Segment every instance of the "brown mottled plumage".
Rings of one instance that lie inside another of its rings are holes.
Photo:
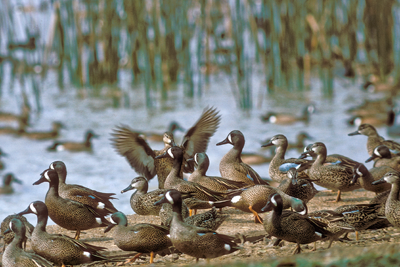
[[[388,166],[392,168],[397,171],[400,171],[400,156],[391,153],[388,147],[384,145],[379,145],[374,149],[373,154],[372,156],[365,161],[366,163],[371,161],[374,160],[374,167]]]
[[[26,234],[23,238],[24,248],[26,245],[26,241],[27,243],[28,238],[31,234],[33,232],[34,226],[29,223],[24,216],[20,215],[13,214],[6,217],[2,222],[0,228],[3,238],[5,245],[3,248],[3,252],[5,248],[14,238],[14,234],[12,231],[7,233],[4,232],[9,228],[9,224],[12,219],[16,218],[23,222],[25,225],[25,229],[27,229]]]
[[[98,227],[103,227],[109,225],[109,223],[104,217],[105,215],[98,212],[93,208],[89,206],[73,200],[63,198],[59,196],[58,191],[59,179],[56,171],[50,169],[43,172],[40,179],[33,184],[36,185],[45,182],[49,182],[49,189],[46,195],[45,201],[48,211],[48,215],[55,223],[64,228],[70,230],[76,230],[75,238],[79,240],[80,231]]]
[[[46,228],[48,217],[48,210],[45,204],[39,200],[31,203],[27,209],[19,213],[19,215],[31,213],[37,215],[37,223],[32,234],[31,241],[31,247],[35,253],[52,262],[58,265],[74,265],[106,259],[107,258],[102,255],[97,252],[107,248],[94,246],[83,242],[79,240],[76,240],[66,236],[57,234],[50,234],[46,232]]]
[[[52,130],[45,132],[47,131],[30,131],[32,132],[24,131],[19,133],[20,136],[25,137],[30,139],[41,140],[45,140],[54,139],[59,137],[59,133],[61,128],[64,128],[64,125],[60,122],[53,122],[52,125]]]
[[[362,187],[366,190],[374,192],[377,194],[380,193],[390,190],[391,187],[390,184],[385,183],[376,185],[373,185],[372,182],[376,181],[382,178],[387,172],[391,171],[395,170],[394,169],[388,166],[374,167],[369,170],[363,165],[363,164],[359,163],[353,169],[353,178],[351,182],[350,181],[351,184],[356,183],[359,178],[360,182],[360,183]]]
[[[85,133],[85,137],[83,142],[65,141],[55,141],[52,145],[47,148],[47,151],[62,151],[66,150],[72,152],[81,152],[83,151],[92,152],[92,145],[91,140],[92,138],[96,138],[99,136],[90,130],[89,130]]]
[[[126,126],[118,126],[113,130],[111,142],[118,154],[125,157],[133,169],[148,180],[153,178],[157,174],[160,189],[163,189],[165,180],[172,168],[173,160],[169,158],[155,158],[165,153],[171,146],[175,145],[173,134],[169,132],[166,132],[163,139],[165,147],[161,150],[152,150],[141,134],[133,130]],[[218,128],[220,121],[220,117],[216,108],[209,108],[204,110],[200,118],[187,132],[184,137],[180,147],[184,150],[184,156],[185,160],[193,157],[195,153],[205,152],[207,148],[209,140]],[[181,171],[189,172],[193,172],[194,168],[194,164],[183,161]]]

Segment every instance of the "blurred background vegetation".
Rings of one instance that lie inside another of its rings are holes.
[[[34,96],[37,110],[41,108],[41,84],[49,72],[56,72],[59,90],[79,90],[85,88],[94,93],[101,88],[108,87],[105,96],[113,99],[114,106],[129,106],[129,95],[118,86],[122,79],[128,79],[133,87],[139,84],[144,88],[146,107],[151,108],[171,97],[172,90],[184,90],[183,98],[199,97],[208,86],[210,75],[217,73],[228,78],[238,106],[243,109],[252,109],[252,82],[255,74],[263,76],[266,95],[286,91],[309,90],[311,78],[316,76],[323,83],[323,92],[328,97],[333,94],[333,79],[338,75],[350,78],[361,77],[368,82],[380,81],[396,89],[399,81],[400,69],[400,0],[151,0],[143,1],[121,0],[20,1],[0,0],[0,79],[9,79],[22,85],[21,102],[25,93]],[[11,73],[3,71],[5,64],[11,65]],[[4,89],[0,80],[0,98]]]

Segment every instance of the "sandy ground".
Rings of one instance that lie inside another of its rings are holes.
[[[349,234],[350,241],[339,242],[335,241],[330,249],[325,249],[328,245],[328,241],[323,241],[317,242],[317,251],[311,251],[313,244],[306,245],[302,245],[303,251],[300,255],[292,256],[292,252],[295,247],[294,243],[283,242],[280,247],[272,247],[273,239],[267,238],[263,225],[254,223],[252,214],[242,212],[233,208],[226,208],[222,212],[230,215],[227,219],[216,232],[235,236],[238,232],[242,234],[249,240],[242,244],[244,248],[231,254],[214,259],[211,259],[208,264],[213,265],[230,264],[234,262],[241,262],[247,264],[261,262],[270,262],[275,259],[286,265],[298,257],[314,258],[326,264],[339,259],[348,258],[353,258],[358,255],[362,255],[369,252],[386,254],[392,251],[399,251],[400,245],[400,231],[393,227],[377,230],[360,231],[360,241],[355,241],[355,236],[353,232]],[[358,203],[368,203],[370,199],[374,197],[374,193],[360,189],[352,192],[346,192],[342,194],[342,201],[338,203],[332,202],[336,196],[335,192],[324,191],[317,194],[308,204],[309,212],[322,209],[333,209],[342,205]],[[111,255],[123,255],[128,254],[132,255],[132,252],[123,252],[115,245],[112,239],[112,231],[106,234],[103,233],[103,228],[88,230],[81,234],[81,239],[86,242],[109,248],[104,254]],[[195,258],[182,254],[172,254],[163,256],[156,255],[154,265],[191,265],[195,264]],[[149,255],[144,255],[142,259],[137,260],[135,263],[128,265],[121,262],[108,262],[92,263],[86,266],[124,266],[149,264]],[[155,216],[139,216],[134,214],[128,216],[130,224],[145,222],[159,224],[161,220]],[[48,226],[48,232],[65,234],[73,237],[74,233],[70,231],[66,231],[57,226]],[[198,263],[203,265],[208,263],[203,259]]]

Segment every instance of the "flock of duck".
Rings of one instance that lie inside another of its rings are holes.
[[[262,147],[275,147],[275,152],[270,162],[269,171],[270,180],[264,179],[249,165],[242,161],[242,151],[245,144],[244,135],[238,130],[231,131],[226,138],[215,145],[232,145],[231,149],[221,159],[219,166],[221,177],[207,176],[207,171],[210,163],[206,152],[210,138],[217,131],[221,118],[216,108],[206,108],[197,121],[186,133],[180,145],[175,143],[173,132],[182,129],[178,124],[172,123],[168,131],[162,135],[163,149],[154,151],[147,141],[157,137],[153,134],[136,131],[124,125],[116,126],[112,131],[111,144],[119,155],[123,156],[138,174],[121,193],[136,189],[130,199],[132,210],[140,216],[153,215],[160,216],[161,225],[144,223],[129,225],[126,215],[116,209],[112,203],[116,194],[99,192],[89,188],[66,182],[67,172],[66,164],[61,161],[52,162],[34,185],[49,183],[45,201],[35,201],[27,205],[27,209],[4,219],[0,228],[5,244],[2,262],[4,266],[33,266],[72,265],[95,261],[118,260],[104,255],[105,247],[93,246],[80,240],[81,231],[101,227],[105,228],[104,233],[113,230],[114,243],[122,250],[139,252],[125,262],[133,262],[143,253],[150,253],[151,264],[156,253],[174,250],[194,257],[209,259],[229,254],[242,248],[235,238],[215,232],[228,216],[221,211],[226,207],[233,207],[244,212],[253,214],[255,223],[262,223],[267,235],[277,237],[276,244],[283,240],[297,244],[293,253],[300,253],[302,245],[329,239],[329,248],[333,242],[349,232],[358,231],[400,225],[400,205],[398,197],[400,181],[400,157],[391,151],[400,150],[400,144],[382,138],[371,124],[362,124],[348,136],[361,135],[367,136],[368,161],[374,161],[374,168],[368,169],[361,163],[339,154],[328,154],[326,144],[318,142],[305,146],[302,154],[297,158],[284,158],[288,147],[288,140],[283,134],[277,134],[264,143]],[[341,201],[341,192],[362,188],[377,193],[369,204],[345,205],[333,210],[308,211],[307,204],[317,193],[313,183],[338,192],[336,201]],[[48,216],[60,227],[77,232],[74,238],[46,232]],[[148,192],[148,182],[157,175],[159,189]],[[34,228],[25,218],[26,213],[37,215],[37,223]],[[33,252],[23,250],[28,239]],[[276,188],[270,185],[271,180],[280,184]],[[210,209],[202,213],[197,214],[197,209]],[[310,137],[302,134],[301,141]],[[270,211],[262,218],[259,214]]]

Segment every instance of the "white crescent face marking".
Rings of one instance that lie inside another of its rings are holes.
[[[358,167],[356,170],[356,172],[359,176],[363,176],[363,175],[362,171],[361,173]]]
[[[269,122],[271,123],[275,123],[277,120],[276,116],[272,115],[271,117],[270,115]]]
[[[12,230],[12,222],[10,220],[9,225],[10,230]]]
[[[30,207],[31,211],[35,214],[38,214],[36,209],[33,204],[32,202],[30,205]]]
[[[174,158],[174,156],[171,150],[171,148],[167,150],[168,153],[171,158]]]
[[[111,216],[110,218],[110,222],[113,224],[117,224],[112,218]]]
[[[276,195],[275,195],[271,198],[271,202],[276,206],[277,206],[277,203],[275,199]]]
[[[234,196],[231,200],[232,203],[236,203],[240,201],[241,197],[239,194],[238,196]]]
[[[51,180],[49,176],[48,175],[48,171],[46,171],[44,175],[44,176],[46,179],[47,180],[50,182]]]
[[[305,208],[303,211],[299,212],[299,214],[304,215],[308,214],[307,213],[307,211]]]
[[[51,162],[50,169],[53,169],[54,170],[53,162],[52,164]]]
[[[139,183],[137,182],[133,183],[130,185],[134,188],[136,188],[136,185]]]
[[[229,143],[230,142],[232,145],[232,137],[230,133],[228,136]]]
[[[170,203],[173,204],[174,204],[173,198],[171,196],[169,190],[165,195],[165,196]]]
[[[374,152],[377,156],[382,157],[378,150],[378,148],[375,148]]]
[[[198,164],[198,153],[196,153],[194,157],[195,163]]]

